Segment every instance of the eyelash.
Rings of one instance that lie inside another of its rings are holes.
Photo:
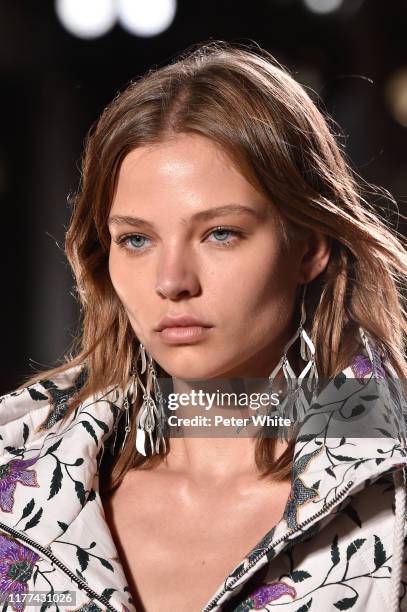
[[[131,248],[127,245],[127,241],[131,238],[136,237],[147,238],[141,234],[135,233],[137,234],[130,234],[124,235],[116,240],[119,247],[125,250],[130,254],[135,254],[141,252],[145,250],[144,248]],[[235,229],[223,226],[218,226],[209,232],[208,236],[216,232],[227,232],[233,234],[235,238],[239,237],[243,237],[243,232]],[[231,241],[216,241],[221,248],[229,247],[234,244],[235,240]]]

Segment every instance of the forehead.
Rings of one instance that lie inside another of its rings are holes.
[[[210,177],[220,171],[231,173],[241,172],[241,170],[225,151],[214,141],[206,137],[196,134],[180,134],[162,142],[144,145],[136,148],[126,155],[121,165],[120,172],[121,178],[131,175],[135,176],[153,172],[157,178],[174,177],[181,178],[196,175],[203,171]]]
[[[114,201],[114,205],[124,204],[129,199],[134,201],[136,193],[138,202],[145,200],[165,199],[174,202],[207,200],[218,204],[225,200],[235,201],[240,198],[255,204],[264,204],[266,198],[246,172],[219,144],[208,138],[197,134],[180,134],[175,137],[159,143],[140,146],[127,154],[122,163],[119,174]]]

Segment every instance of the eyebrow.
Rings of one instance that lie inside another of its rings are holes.
[[[190,217],[190,220],[206,221],[218,216],[225,216],[232,213],[243,215],[247,214],[251,215],[257,219],[261,219],[263,215],[252,208],[237,204],[230,204],[204,210],[196,213]],[[144,219],[132,216],[112,215],[108,220],[108,225],[118,225],[125,224],[133,226],[143,226],[147,228],[154,229],[154,224]],[[188,219],[183,218],[180,220],[184,223],[187,223]]]

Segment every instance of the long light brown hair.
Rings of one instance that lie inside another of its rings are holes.
[[[386,354],[399,376],[406,377],[405,345],[407,326],[404,294],[407,260],[403,239],[374,207],[370,196],[381,196],[394,203],[386,190],[366,185],[355,174],[347,160],[333,121],[320,111],[306,90],[266,51],[260,48],[215,41],[187,50],[168,65],[152,70],[132,83],[106,108],[88,136],[84,153],[80,188],[73,201],[72,217],[66,236],[66,253],[76,281],[77,297],[81,307],[80,329],[64,364],[30,378],[20,388],[64,371],[73,366],[86,363],[88,371],[87,381],[73,399],[66,417],[89,395],[116,384],[125,388],[139,345],[124,309],[113,288],[108,271],[110,240],[107,221],[115,192],[119,170],[124,157],[136,147],[161,142],[179,133],[194,133],[209,137],[228,153],[248,179],[269,198],[279,212],[288,248],[298,231],[315,230],[330,237],[332,248],[329,262],[324,272],[308,285],[306,304],[310,335],[316,347],[316,364],[321,377],[331,377],[348,365],[354,351],[358,325],[367,331]],[[110,474],[110,488],[118,485],[129,468],[154,466],[163,459],[163,454],[145,458],[135,451],[135,417],[140,407],[138,402],[132,409],[132,431]],[[280,479],[290,474],[293,444],[275,461],[273,439],[261,438],[256,441],[255,459],[261,475]]]

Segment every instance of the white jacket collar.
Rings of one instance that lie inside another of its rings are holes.
[[[123,392],[116,387],[85,400],[65,423],[60,420],[77,385],[83,383],[83,369],[76,367],[67,371],[56,380],[44,380],[28,388],[0,398],[0,522],[52,551],[68,567],[74,567],[79,559],[87,580],[100,594],[108,584],[114,591],[110,601],[114,609],[132,608],[128,601],[126,578],[106,523],[98,491],[97,467],[106,441],[113,430],[115,419],[123,403]],[[381,474],[407,464],[407,456],[403,427],[398,437],[394,433],[403,411],[389,392],[388,381],[375,371],[373,379],[386,399],[385,411],[373,413],[384,420],[379,428],[390,433],[375,437],[371,426],[372,437],[356,438],[345,436],[326,438],[312,435],[312,428],[300,431],[296,441],[292,474],[292,489],[282,518],[234,569],[205,610],[227,597],[226,587],[245,581],[260,567],[276,555],[291,541],[308,533],[316,522],[331,520],[333,510],[347,495],[355,493]],[[369,375],[365,352],[361,352],[358,358],[335,379],[338,384],[363,373],[359,395],[354,396],[354,405],[359,406],[374,401],[366,398],[364,382]],[[103,562],[91,563],[93,541],[103,542]],[[390,366],[385,366],[386,375],[395,375]],[[39,429],[45,420],[50,429]],[[379,422],[369,420],[370,426]]]

